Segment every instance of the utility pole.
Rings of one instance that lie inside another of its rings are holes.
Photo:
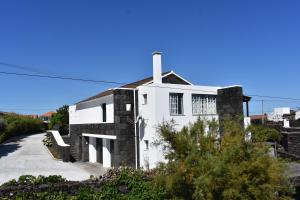
[[[263,114],[262,120],[262,124],[264,124],[264,100],[261,100],[262,106],[262,116]]]

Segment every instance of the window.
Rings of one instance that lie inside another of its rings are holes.
[[[145,142],[145,150],[149,150],[149,141],[148,140],[144,140]]]
[[[208,95],[196,94],[192,94],[192,111],[193,115],[208,114],[216,114],[216,96],[214,95]]]
[[[181,93],[170,93],[169,98],[169,102],[170,114],[173,115],[182,115],[183,113],[183,94]]]
[[[132,104],[126,104],[126,111],[131,111],[132,109]]]
[[[147,103],[147,94],[143,94],[143,105],[146,105]]]
[[[103,103],[101,107],[102,107],[102,121],[105,122],[106,122],[106,114],[107,116],[106,111],[106,103]]]

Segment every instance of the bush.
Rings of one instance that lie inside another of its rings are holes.
[[[81,182],[81,187],[79,184],[79,190],[70,189],[71,183],[59,176],[52,176],[46,177],[42,176],[36,177],[29,175],[21,176],[18,181],[14,180],[8,182],[2,185],[0,188],[7,192],[7,188],[11,186],[25,186],[29,189],[29,186],[39,186],[42,184],[50,184],[50,186],[44,185],[41,187],[34,187],[29,190],[24,191],[24,187],[19,189],[13,188],[13,191],[9,191],[1,198],[14,199],[70,199],[74,200],[89,199],[108,199],[106,200],[115,199],[133,199],[131,200],[140,199],[158,199],[166,199],[167,196],[164,190],[155,186],[152,181],[152,174],[130,168],[122,168],[118,169],[114,169],[110,170],[104,175],[98,179]],[[60,183],[56,190],[53,190],[55,183]],[[92,182],[96,183],[98,184],[86,184]],[[42,187],[44,190],[40,191]]]
[[[252,142],[245,141],[245,131],[240,125],[232,121],[224,123],[224,132],[221,140],[217,141],[212,130],[205,134],[203,121],[199,120],[189,127],[185,127],[180,131],[175,131],[174,127],[174,123],[165,123],[160,126],[161,143],[166,149],[166,158],[169,163],[162,163],[158,168],[158,174],[155,179],[156,184],[165,188],[174,199],[274,199],[290,199],[293,189],[285,174],[285,165],[279,160],[269,156],[268,151],[269,147],[265,142],[268,137],[260,137]],[[263,129],[256,130],[260,132],[270,132]],[[257,132],[256,135],[264,135]]]
[[[0,118],[0,134],[5,131],[7,124],[6,120],[2,118]]]
[[[21,175],[18,180],[13,179],[1,185],[0,188],[2,187],[13,186],[30,185],[48,184],[59,183],[66,182],[66,179],[59,175],[51,175],[47,177],[45,176],[40,175],[37,177],[30,175]]]
[[[30,117],[22,116],[14,114],[8,114],[10,115],[5,115],[4,118],[7,123],[7,124],[4,131],[3,132],[0,137],[0,143],[1,143],[7,139],[12,136],[18,135],[27,134],[39,133],[44,131],[44,127],[43,122],[39,119],[34,119]]]
[[[116,177],[116,178],[104,185],[100,190],[98,194],[98,199],[133,199],[131,200],[138,199],[165,199],[167,196],[165,192],[162,188],[154,186],[151,180],[146,180],[147,175],[142,171],[136,170],[129,168],[123,168]]]
[[[56,113],[51,117],[48,129],[55,129],[59,131],[61,135],[65,135],[69,133],[69,114],[68,107],[69,106],[65,105],[56,110]]]

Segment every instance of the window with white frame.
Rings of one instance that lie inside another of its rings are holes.
[[[193,94],[192,94],[192,111],[193,115],[210,114],[216,114],[216,96],[214,95]]]
[[[173,115],[182,115],[183,113],[183,94],[181,93],[170,93],[169,96],[169,102],[170,114]]]

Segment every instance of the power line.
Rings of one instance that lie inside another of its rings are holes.
[[[111,81],[99,80],[85,79],[69,77],[58,76],[42,75],[35,74],[21,73],[12,72],[0,71],[0,74],[11,75],[23,76],[32,77],[46,78],[55,79],[68,80],[77,81],[90,82],[97,83],[114,84],[127,84],[125,83]]]
[[[9,72],[5,71],[0,71],[0,74],[9,75],[23,76],[32,77],[44,78],[55,79],[65,80],[78,81],[96,83],[121,85],[125,85],[129,83],[121,82],[112,81],[100,80],[86,79],[70,77],[63,76],[47,75],[32,74],[26,73]],[[262,95],[254,94],[247,94],[247,96],[254,97],[269,98],[274,99],[289,100],[296,101],[300,101],[300,99],[296,98],[285,97],[271,96]],[[197,91],[210,92],[214,92],[216,91],[210,90],[190,89],[181,88],[177,88],[164,86],[152,86],[146,85],[146,87],[150,87],[167,88],[173,89],[190,90]],[[134,85],[139,86],[139,85],[134,83],[130,83],[132,85]],[[0,62],[0,64],[4,64],[2,63]]]
[[[284,97],[269,96],[261,95],[253,94],[249,94],[249,96],[254,97],[268,98],[275,99],[290,100],[296,101],[300,101],[300,99],[296,98]]]

